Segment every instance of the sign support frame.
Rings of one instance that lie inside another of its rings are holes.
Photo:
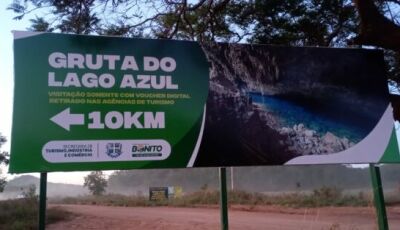
[[[369,168],[371,177],[372,186],[374,198],[374,202],[375,206],[378,225],[379,230],[389,230],[384,198],[382,182],[381,178],[380,169],[378,165],[374,164],[369,164]]]
[[[226,172],[226,168],[224,167],[220,167],[222,168],[219,168],[220,190],[220,204],[221,224],[221,230],[228,230],[229,228],[228,213],[227,194],[227,185]]]
[[[39,218],[38,229],[41,230],[45,230],[46,214],[46,202],[47,194],[46,196],[47,190],[47,172],[41,172],[40,175],[40,185],[39,204]]]

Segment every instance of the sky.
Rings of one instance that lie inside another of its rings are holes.
[[[0,68],[2,71],[0,78],[0,109],[1,113],[0,118],[0,132],[9,140],[11,136],[12,114],[13,88],[13,37],[11,31],[16,30],[27,30],[30,24],[28,19],[34,17],[34,15],[30,15],[22,20],[17,21],[12,19],[16,15],[11,11],[6,9],[12,0],[6,1],[2,0],[0,3],[0,22],[1,20],[0,33],[1,37],[0,44]],[[79,184],[83,184],[83,177],[87,175],[90,172],[76,172],[60,173],[48,173],[48,182]],[[10,151],[10,140],[1,149],[3,151]],[[7,174],[7,180],[21,175],[13,175]],[[29,175],[33,175],[39,177],[39,173],[33,173]],[[7,168],[2,168],[3,172],[9,171]],[[112,171],[108,171],[107,174],[113,173]]]

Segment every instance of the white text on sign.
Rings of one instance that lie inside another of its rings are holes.
[[[89,121],[86,126],[90,129],[103,129],[107,128],[112,129],[134,129],[132,128],[141,129],[165,129],[165,112],[144,112],[140,111],[132,112],[131,111],[123,112],[113,111],[107,112],[103,119],[102,113],[98,111],[95,111],[88,114]],[[71,125],[85,125],[85,114],[72,114],[69,107],[61,112],[49,119],[69,132]]]

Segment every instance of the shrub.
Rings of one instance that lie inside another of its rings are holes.
[[[361,193],[357,195],[343,195],[342,191],[336,188],[324,187],[315,190],[311,193],[289,193],[278,195],[268,195],[260,193],[251,193],[243,191],[230,191],[228,195],[228,202],[231,206],[233,204],[248,205],[277,205],[291,207],[309,207],[332,206],[366,206],[370,203],[366,196]],[[94,204],[101,205],[124,206],[182,206],[211,205],[218,205],[220,197],[219,191],[206,189],[201,189],[200,191],[194,192],[178,198],[172,198],[168,200],[156,201],[149,201],[147,196],[129,196],[114,194],[110,194],[102,196],[84,196],[72,198],[71,197],[60,200],[52,201],[56,203],[73,204]]]
[[[31,230],[37,229],[38,222],[38,200],[35,198],[23,198],[20,199],[0,201],[0,229],[15,230]],[[68,219],[71,214],[67,212],[60,209],[51,208],[47,210],[46,223],[52,223],[63,220]]]

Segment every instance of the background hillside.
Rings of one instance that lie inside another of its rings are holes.
[[[317,166],[296,166],[252,167],[235,167],[233,170],[233,177],[234,189],[252,192],[285,192],[308,191],[326,186],[327,187],[335,187],[345,191],[354,191],[367,190],[371,189],[370,180],[369,168],[353,168],[342,165],[319,165]],[[147,194],[148,187],[153,186],[181,186],[184,192],[190,192],[198,190],[205,187],[218,189],[218,168],[198,168],[196,169],[179,169],[145,170],[115,171],[109,178],[108,192],[114,193],[131,194],[143,193]],[[400,188],[400,165],[386,165],[381,168],[382,177],[385,191],[392,190]],[[231,181],[230,176],[231,171],[228,167],[228,187]]]
[[[23,191],[25,191],[32,185],[36,186],[37,193],[39,193],[39,178],[33,176],[27,175],[22,175],[24,176],[17,177],[12,180],[8,181],[3,193],[0,193],[0,200],[5,199],[11,198],[15,198],[21,195]],[[80,185],[67,184],[61,183],[54,183],[48,182],[47,187],[47,193],[48,197],[56,197],[75,196],[88,194],[87,189]]]
[[[235,190],[241,190],[249,192],[282,193],[280,192],[305,192],[324,187],[335,187],[347,193],[356,193],[360,191],[371,191],[369,168],[353,168],[342,165],[319,165],[317,166],[283,166],[265,167],[235,167],[233,170],[233,185]],[[107,193],[114,193],[128,195],[142,195],[147,196],[149,187],[168,186],[182,186],[184,194],[200,190],[205,188],[212,189],[218,189],[219,184],[218,173],[218,168],[195,168],[193,169],[170,169],[115,171],[108,179]],[[25,175],[13,179],[8,182],[3,193],[0,193],[0,199],[14,198],[17,197],[33,183],[36,187],[38,193],[39,183],[39,178],[32,176]],[[82,185],[78,185],[48,182],[48,197],[60,197],[86,195],[89,192]],[[400,165],[383,165],[381,169],[383,184],[385,192],[400,191]],[[228,167],[228,187],[231,188],[231,171]]]

